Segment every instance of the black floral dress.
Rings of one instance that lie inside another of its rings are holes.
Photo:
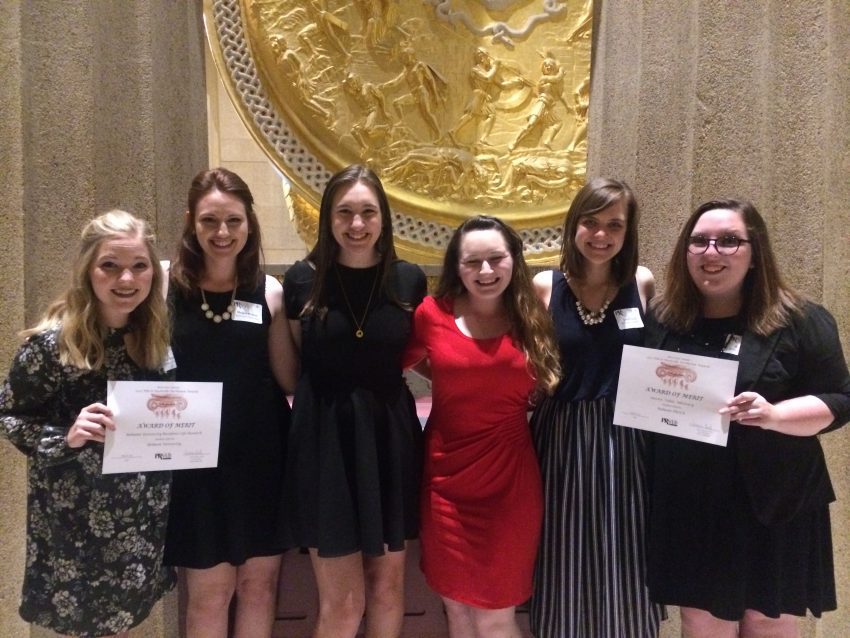
[[[0,433],[28,456],[28,512],[26,565],[20,614],[25,620],[61,633],[79,636],[101,636],[121,632],[143,621],[156,601],[175,584],[172,571],[161,566],[171,481],[170,472],[101,474],[103,445],[95,442],[76,449],[67,447],[65,435],[82,408],[98,401],[105,403],[107,380],[151,380],[164,378],[164,372],[143,370],[131,360],[124,346],[123,333],[117,330],[107,337],[105,366],[94,372],[59,363],[56,328],[33,336],[18,350],[7,380],[0,389]]]

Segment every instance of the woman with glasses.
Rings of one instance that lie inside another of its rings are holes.
[[[648,323],[647,345],[661,349],[739,361],[735,395],[721,411],[732,420],[726,448],[666,435],[655,436],[651,471],[652,501],[647,581],[654,601],[681,606],[683,633],[691,638],[756,637],[791,638],[799,635],[795,617],[836,609],[828,503],[835,499],[817,435],[836,429],[850,419],[850,380],[834,320],[824,308],[801,297],[784,283],[777,269],[764,221],[751,202],[725,198],[700,205],[683,227],[667,270],[665,294],[652,305],[656,321]]]
[[[594,178],[577,193],[564,220],[560,269],[538,273],[533,284],[554,318],[564,376],[553,396],[544,398],[536,408],[531,423],[543,477],[545,508],[530,615],[532,629],[538,638],[578,636],[613,638],[655,638],[663,609],[651,603],[645,584],[645,529],[648,489],[645,469],[646,436],[638,430],[613,425],[613,410],[623,345],[643,345],[644,309],[655,285],[651,272],[638,265],[638,206],[629,185],[614,179]]]

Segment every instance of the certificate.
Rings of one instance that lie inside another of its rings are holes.
[[[113,473],[204,468],[217,466],[221,415],[222,383],[151,381],[109,381],[107,385],[107,406],[112,410],[115,430],[106,430],[102,473]]]
[[[614,416],[615,424],[722,446],[726,445],[729,427],[729,416],[717,413],[734,395],[738,365],[736,361],[624,345]]]

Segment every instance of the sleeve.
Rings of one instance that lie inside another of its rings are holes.
[[[423,302],[414,310],[411,335],[404,353],[401,366],[405,369],[409,368],[418,363],[428,355],[427,340],[427,334],[430,321],[428,314],[428,310],[431,305],[432,297],[426,297]]]
[[[829,312],[821,306],[813,304],[806,309],[797,326],[801,356],[800,377],[802,381],[801,395],[813,395],[827,404],[835,419],[823,432],[831,431],[839,428],[850,420],[850,375],[844,356],[835,320]]]
[[[283,290],[284,288],[284,304],[286,317],[291,320],[297,320],[306,302],[312,286],[314,272],[311,266],[305,261],[297,261],[292,267],[288,269],[284,275]]]
[[[8,439],[18,450],[47,464],[56,464],[75,458],[80,451],[68,447],[65,437],[69,425],[52,421],[57,417],[50,409],[59,394],[62,375],[55,344],[43,334],[31,337],[19,350],[12,364],[8,377],[0,390],[0,435]]]

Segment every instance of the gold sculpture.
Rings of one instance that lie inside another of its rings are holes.
[[[299,204],[296,220],[303,234],[310,203],[316,206],[326,175],[352,162],[366,162],[382,176],[393,207],[401,252],[423,261],[437,261],[450,230],[465,216],[482,211],[501,216],[522,231],[534,262],[557,252],[557,231],[567,206],[585,178],[592,3],[588,0],[350,0],[206,0],[208,28],[215,59],[241,116],[265,151],[294,184]]]

